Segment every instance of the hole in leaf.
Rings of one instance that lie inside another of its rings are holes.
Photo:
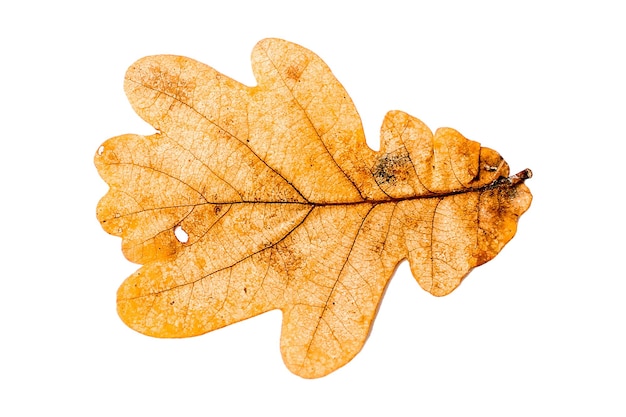
[[[175,227],[174,232],[175,235],[178,241],[182,243],[187,243],[189,238],[188,234],[186,233],[180,225],[179,225]]]
[[[102,155],[104,151],[104,146],[100,146],[98,149],[97,153],[98,155]]]

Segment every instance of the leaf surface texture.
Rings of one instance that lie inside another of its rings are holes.
[[[128,69],[124,88],[135,111],[158,131],[153,136],[125,135],[106,140],[94,157],[98,171],[111,188],[98,205],[97,216],[106,232],[121,237],[123,253],[130,261],[144,265],[123,283],[118,292],[118,314],[132,329],[155,337],[185,337],[199,335],[276,308],[283,312],[281,343],[282,358],[293,373],[308,378],[324,376],[350,361],[363,347],[386,285],[400,260],[407,259],[419,286],[439,297],[454,290],[471,269],[492,259],[515,234],[518,217],[528,209],[532,196],[523,181],[531,176],[529,169],[511,177],[508,166],[499,154],[446,127],[433,132],[418,119],[398,110],[386,114],[381,129],[381,150],[375,153],[366,145],[360,118],[348,94],[321,59],[303,47],[279,39],[266,39],[255,45],[251,62],[258,86],[248,87],[199,62],[181,56],[152,56],[141,59]],[[177,238],[176,229],[184,231],[185,239]]]

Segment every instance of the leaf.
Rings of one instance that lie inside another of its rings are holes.
[[[386,285],[399,262],[406,258],[420,287],[439,297],[455,289],[471,269],[492,259],[515,234],[518,217],[528,209],[532,196],[523,181],[531,176],[529,169],[510,177],[508,165],[496,152],[467,139],[453,129],[439,129],[433,134],[420,120],[400,111],[389,112],[382,123],[380,152],[368,149],[358,114],[346,91],[319,57],[300,46],[277,39],[262,40],[253,50],[252,65],[258,86],[247,87],[194,60],[177,56],[152,56],[139,60],[127,70],[124,88],[135,111],[159,131],[152,136],[124,135],[107,140],[96,153],[95,165],[110,189],[98,205],[97,216],[106,232],[121,237],[123,253],[130,261],[144,265],[124,282],[118,292],[118,312],[125,324],[144,334],[159,337],[185,337],[199,335],[277,308],[283,312],[281,353],[290,371],[307,379],[326,375],[350,361],[364,345]]]

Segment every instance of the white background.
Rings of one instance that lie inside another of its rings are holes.
[[[626,110],[626,16],[619,1],[432,2],[387,0],[374,2],[309,1],[192,2],[181,1],[117,2],[3,2],[0,8],[0,157],[0,221],[2,225],[0,308],[0,415],[134,416],[239,415],[312,416],[329,415],[510,416],[563,415],[624,416],[626,412],[626,289],[624,265],[624,129]],[[116,134],[153,132],[128,105],[122,87],[124,72],[135,60],[146,55],[170,53],[193,57],[244,83],[254,85],[249,58],[253,44],[264,37],[280,37],[303,45],[322,57],[349,92],[361,114],[370,146],[378,148],[378,129],[387,110],[402,109],[433,127],[452,126],[467,136],[501,152],[515,172],[530,167],[536,175],[527,182],[535,197],[531,208],[520,220],[518,234],[495,260],[475,270],[453,294],[437,299],[421,290],[403,263],[390,284],[368,343],[352,362],[329,376],[316,380],[303,380],[286,370],[279,354],[280,313],[275,311],[191,340],[150,339],[127,328],[116,316],[115,293],[122,281],[138,267],[123,259],[119,239],[106,234],[95,219],[95,206],[107,189],[91,161],[101,142]]]

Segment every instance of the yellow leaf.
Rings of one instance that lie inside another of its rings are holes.
[[[95,165],[111,189],[99,203],[96,215],[106,231],[122,238],[124,255],[131,261],[144,265],[124,282],[118,292],[118,314],[132,329],[156,337],[183,337],[199,335],[273,309],[283,311],[281,350],[286,365],[295,374],[308,378],[324,376],[350,361],[364,345],[385,287],[399,261],[407,259],[418,284],[434,295],[443,296],[455,289],[472,268],[492,259],[515,234],[518,217],[530,206],[531,194],[523,181],[531,176],[529,169],[510,177],[508,165],[496,152],[467,139],[453,129],[440,129],[434,134],[419,120],[399,110],[387,113],[381,129],[381,151],[375,152],[367,147],[358,113],[345,90],[321,59],[306,49],[283,40],[265,39],[253,49],[252,64],[258,86],[247,87],[194,60],[177,56],[152,56],[137,61],[127,72],[124,88],[135,111],[159,132],[151,136],[125,135],[106,140],[95,155]]]

